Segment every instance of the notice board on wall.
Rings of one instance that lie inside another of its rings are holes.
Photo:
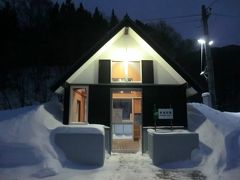
[[[166,108],[162,109],[158,109],[158,119],[164,120],[162,119],[168,120],[169,118],[169,120],[172,119],[173,119],[173,109],[171,108]]]

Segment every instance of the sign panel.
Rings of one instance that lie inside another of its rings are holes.
[[[167,108],[169,109],[158,109],[158,119],[173,119],[173,109],[171,108]]]

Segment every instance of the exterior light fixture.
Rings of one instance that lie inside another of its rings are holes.
[[[197,40],[198,42],[201,46],[201,63],[200,72],[200,76],[204,76],[205,78],[206,72],[204,67],[203,69],[203,60],[204,56],[203,56],[206,52],[206,41],[202,38],[201,38]]]
[[[201,71],[200,75],[203,76],[205,73],[205,71]]]
[[[206,79],[208,79],[207,66],[205,66],[204,70],[201,70],[200,75],[201,76],[202,76]],[[202,64],[201,65],[202,67]]]
[[[198,39],[198,43],[201,45],[202,45],[206,44],[206,41],[205,40],[201,38],[202,39]],[[208,46],[209,44],[211,46],[214,42],[212,40],[208,42]]]
[[[208,75],[207,66],[206,64],[204,68],[204,56],[205,58],[205,62],[207,58],[206,55],[206,40],[202,38],[201,38],[197,40],[198,42],[201,46],[201,63],[200,76],[202,76],[206,79],[208,79]],[[212,41],[208,41],[208,44],[209,46],[213,45],[213,41],[211,40]]]
[[[214,42],[212,40],[210,41],[209,42],[208,44],[211,46]]]
[[[202,45],[206,43],[207,42],[203,39],[198,39],[198,43]]]

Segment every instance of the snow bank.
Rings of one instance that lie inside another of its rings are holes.
[[[104,133],[104,125],[94,124],[90,124],[80,125],[76,124],[74,125],[69,125],[60,127],[55,129],[54,132],[55,133],[73,134],[75,133],[82,134],[100,134],[104,135],[105,131]]]
[[[189,128],[195,132],[199,133],[200,144],[200,148],[199,152],[195,155],[195,159],[197,155],[201,160],[199,167],[208,177],[208,179],[235,179],[231,177],[234,176],[232,172],[235,174],[240,171],[240,114],[238,113],[221,112],[213,109],[205,105],[196,103],[188,104],[188,110]]]
[[[1,178],[1,174],[7,171],[1,171],[1,167],[3,169],[9,168],[20,169],[27,166],[32,177],[41,178],[55,175],[59,173],[64,163],[67,162],[65,156],[59,148],[55,144],[52,137],[57,134],[79,134],[90,135],[94,135],[98,134],[104,137],[104,126],[102,125],[91,124],[85,125],[63,125],[60,121],[62,118],[62,114],[61,107],[57,100],[53,100],[42,105],[26,107],[12,110],[0,111],[0,130],[1,134],[0,139],[0,180]],[[102,143],[103,149],[104,153],[104,143]],[[104,160],[104,155],[102,155],[102,156]]]
[[[98,179],[98,172],[105,177],[106,172],[110,180],[115,174],[120,176],[121,172],[126,172],[126,169],[117,174],[119,168],[116,160],[119,156],[112,156],[107,160],[102,172],[98,169],[76,171],[66,168],[63,169],[60,162],[62,157],[58,152],[57,154],[55,145],[51,143],[50,133],[58,127],[63,127],[63,131],[71,133],[78,131],[85,133],[98,133],[102,134],[104,131],[104,127],[100,125],[79,125],[66,128],[58,120],[62,119],[62,111],[57,101],[50,101],[52,102],[37,106],[26,107],[14,110],[0,111],[0,179],[28,179],[41,178],[58,174],[55,179],[69,179],[63,177],[84,177],[81,179],[91,179],[93,173],[95,173],[94,178]],[[189,130],[199,133],[200,145],[200,150],[192,152],[192,161],[172,163],[169,167],[180,169],[188,168],[200,170],[211,180],[220,179],[224,180],[231,179],[239,179],[240,175],[240,113],[221,112],[212,109],[202,104],[192,103],[188,105],[188,110]],[[143,159],[139,164],[139,157],[136,155],[136,161],[130,165],[141,172],[144,167],[149,165],[150,159]],[[149,167],[146,177],[151,177],[153,168],[158,171],[157,167]],[[110,170],[115,162],[116,171]],[[121,157],[125,155],[120,155],[119,163],[122,162]],[[132,170],[124,174],[127,176]],[[142,163],[144,166],[137,167]],[[135,174],[132,178],[137,177]]]
[[[59,115],[57,114],[62,114],[58,105],[57,101],[51,101],[51,102],[38,106],[34,106],[11,110],[1,111],[0,114],[0,130],[1,134],[0,139],[0,167],[3,168],[10,167],[12,168],[20,166],[38,165],[37,172],[33,173],[33,176],[38,177],[53,175],[57,174],[61,166],[61,165],[58,159],[58,156],[53,147],[50,141],[50,134],[51,130],[61,125],[61,123],[55,119]]]

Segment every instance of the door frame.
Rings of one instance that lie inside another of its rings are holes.
[[[134,88],[128,87],[112,87],[114,88],[110,88],[110,155],[112,152],[112,142],[113,138],[112,129],[113,128],[112,123],[112,112],[113,102],[113,98],[112,96],[114,91],[140,91],[141,93],[141,115],[143,112],[143,88],[138,88],[132,87]],[[141,123],[140,132],[140,136],[139,140],[138,140],[140,144],[139,143],[139,148],[141,151],[142,153],[142,143],[143,139],[142,135],[143,137],[142,130],[143,126],[142,125],[142,121]]]

